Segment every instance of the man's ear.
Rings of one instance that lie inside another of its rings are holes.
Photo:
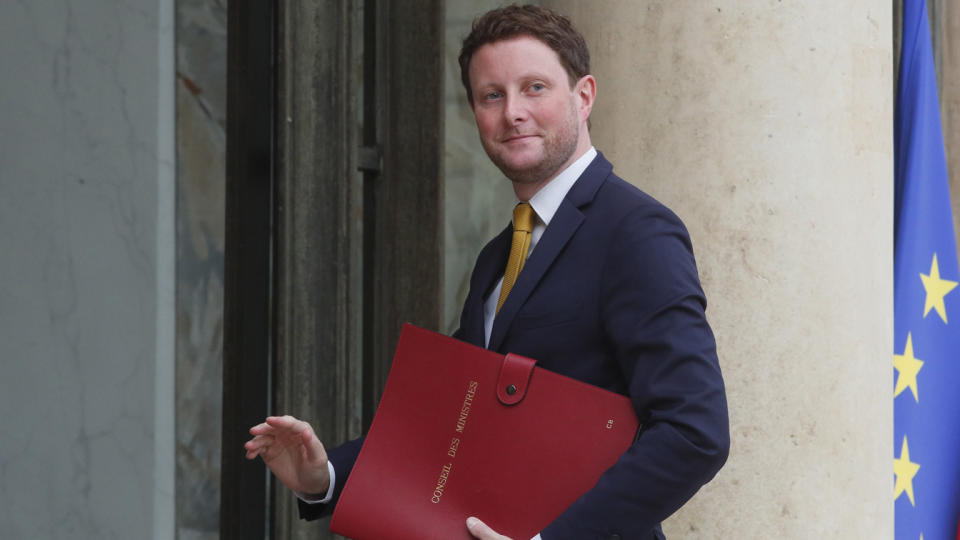
[[[581,116],[581,122],[589,118],[596,96],[596,82],[594,77],[588,74],[580,78],[577,83],[574,91],[579,101],[579,109]]]

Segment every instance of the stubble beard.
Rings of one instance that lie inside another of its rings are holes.
[[[495,164],[508,179],[515,183],[526,184],[533,184],[541,182],[556,175],[561,167],[565,164],[576,150],[579,138],[579,125],[577,121],[576,109],[572,107],[567,123],[551,137],[545,137],[543,141],[543,157],[538,163],[522,168],[515,168],[509,165],[501,152],[498,152],[496,147],[482,140],[482,144],[491,161]]]

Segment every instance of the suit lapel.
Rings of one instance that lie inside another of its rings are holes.
[[[522,270],[494,322],[488,348],[497,351],[502,344],[513,321],[523,305],[585,219],[581,207],[592,201],[600,185],[612,170],[612,165],[599,153],[567,194]]]
[[[498,350],[506,335],[506,331],[510,326],[521,307],[583,221],[583,216],[577,208],[564,201],[544,233],[530,257],[525,264],[501,309],[495,318],[488,349]]]
[[[484,307],[486,298],[503,272],[509,255],[512,233],[512,226],[508,225],[497,237],[490,241],[478,258],[477,266],[473,275],[467,305],[469,325],[465,330],[464,340],[481,347],[485,346],[484,317]]]

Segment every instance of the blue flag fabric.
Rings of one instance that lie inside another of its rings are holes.
[[[895,119],[894,298],[894,495],[896,539],[956,539],[960,509],[960,295],[958,266],[927,11],[925,0],[904,0],[902,46]]]

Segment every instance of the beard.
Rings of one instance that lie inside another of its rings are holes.
[[[505,157],[506,152],[500,151],[496,144],[481,139],[482,145],[488,156],[507,178],[515,183],[529,184],[541,182],[556,175],[561,167],[565,164],[576,150],[579,138],[579,127],[576,108],[572,105],[566,122],[553,134],[548,133],[544,136],[542,149],[543,155],[538,162],[522,167],[512,166]]]

